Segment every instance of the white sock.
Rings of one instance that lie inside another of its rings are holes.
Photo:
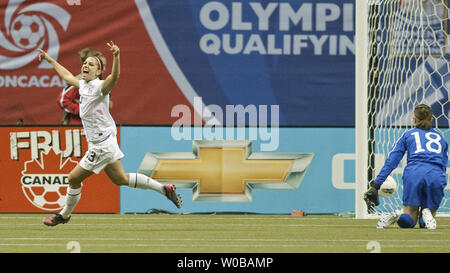
[[[68,188],[66,195],[66,203],[63,209],[60,213],[62,217],[66,219],[71,216],[72,212],[77,204],[81,197],[81,187],[77,189],[73,189],[69,187]]]
[[[156,191],[162,194],[165,194],[164,186],[157,181],[151,178],[139,173],[129,173],[129,185],[127,185],[131,188],[150,189],[151,189]]]

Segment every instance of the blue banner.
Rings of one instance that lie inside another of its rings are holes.
[[[217,105],[223,110],[228,105],[279,105],[279,125],[322,126],[354,126],[354,0],[327,0],[314,1],[308,0],[272,1],[202,1],[190,0],[170,1],[148,0],[136,2],[149,35],[159,50],[159,54],[168,67],[183,93],[192,101],[192,96],[201,97],[205,105]],[[224,119],[221,124],[232,123]]]

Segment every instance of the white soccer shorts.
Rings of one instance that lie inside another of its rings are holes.
[[[120,149],[117,143],[116,137],[110,136],[107,139],[97,144],[90,143],[88,150],[79,163],[82,168],[93,172],[97,174],[102,170],[109,164],[114,162],[119,159],[125,156]]]

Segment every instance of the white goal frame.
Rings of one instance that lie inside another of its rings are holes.
[[[368,163],[368,146],[367,144],[368,134],[367,130],[368,126],[368,112],[367,114],[368,104],[367,102],[368,98],[367,90],[368,82],[368,27],[368,0],[357,0],[355,3],[355,77],[355,151],[356,155],[355,168],[355,219],[364,219],[368,217],[367,208],[366,204],[362,198],[365,191],[367,191],[368,181],[367,167]]]

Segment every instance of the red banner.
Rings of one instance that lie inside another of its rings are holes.
[[[170,75],[157,52],[146,30],[134,1],[124,1],[114,0],[104,1],[68,0],[22,1],[0,0],[0,124],[14,124],[21,118],[24,124],[61,124],[63,112],[55,101],[65,84],[48,63],[37,61],[37,48],[42,48],[75,75],[80,74],[81,64],[78,53],[83,47],[102,52],[107,60],[105,76],[110,75],[112,58],[106,43],[113,40],[121,49],[121,71],[120,78],[112,93],[113,106],[111,112],[117,124],[172,124],[178,117],[171,118],[171,110],[176,104],[190,105]]]
[[[68,186],[68,175],[82,157],[87,150],[87,142],[81,127],[0,127],[0,171],[2,178],[0,185],[0,212],[59,212],[64,205],[66,191]],[[83,182],[82,198],[73,212],[120,213],[120,188],[112,183],[103,171],[98,175],[92,175]],[[120,138],[120,131],[118,127],[118,142]]]

